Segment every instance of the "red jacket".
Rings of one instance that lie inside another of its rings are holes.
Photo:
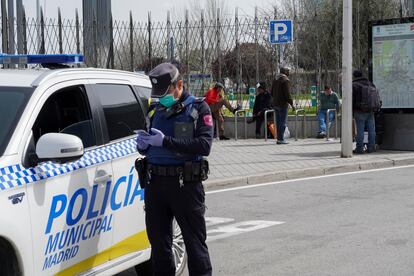
[[[216,88],[211,88],[206,92],[205,97],[205,102],[209,105],[216,103],[220,100],[220,91]]]

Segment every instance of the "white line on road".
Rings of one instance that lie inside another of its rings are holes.
[[[216,225],[232,222],[235,220],[233,218],[229,218],[211,217],[205,217],[206,227],[210,227]]]
[[[253,231],[262,229],[276,225],[284,224],[286,222],[276,221],[270,221],[255,220],[251,221],[245,221],[227,225],[218,227],[207,231],[207,241],[209,242],[221,239],[240,234]]]
[[[278,181],[274,182],[270,182],[259,184],[255,184],[238,187],[224,189],[209,191],[205,193],[207,194],[212,194],[224,192],[240,190],[268,186],[281,184],[300,181],[317,179],[333,177],[347,175],[358,174],[374,172],[399,169],[412,168],[414,167],[414,165],[406,165],[408,166],[403,166],[384,168],[368,170],[363,170],[351,172],[333,174],[325,175],[310,177],[294,179]]]

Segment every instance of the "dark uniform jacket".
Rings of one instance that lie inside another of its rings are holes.
[[[293,107],[293,101],[290,90],[291,90],[291,84],[289,79],[285,74],[281,74],[277,76],[277,77],[272,83],[271,91],[271,95],[273,98],[273,106],[275,107],[288,108],[289,104]]]
[[[168,117],[168,111],[178,106],[186,100],[190,95],[185,90],[177,103],[169,109],[166,108],[157,103],[149,107],[149,114],[147,119],[150,123],[150,128],[157,128],[165,134],[162,147],[151,147],[139,153],[146,155],[150,164],[167,165],[178,164],[182,164],[186,161],[194,161],[198,160],[203,156],[208,156],[210,152],[213,138],[213,125],[210,108],[203,99],[197,99],[190,105],[188,105],[179,112]],[[177,124],[182,124],[188,122],[194,128],[192,137],[176,137]],[[154,112],[153,116],[150,112]]]
[[[253,110],[253,115],[256,116],[263,116],[264,114],[263,110],[271,109],[272,103],[272,98],[268,90],[257,95],[255,99]],[[258,113],[261,112],[261,114]]]
[[[361,102],[361,99],[362,87],[370,85],[375,87],[375,85],[366,78],[364,77],[360,77],[362,78],[356,78],[352,83],[352,106],[353,112],[357,111],[358,112],[363,112],[358,108],[358,104],[357,103]]]

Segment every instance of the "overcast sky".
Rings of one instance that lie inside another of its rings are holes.
[[[151,16],[154,21],[166,20],[167,10],[184,10],[185,8],[191,2],[188,0],[112,0],[112,12],[115,20],[128,20],[130,10],[131,10],[135,21],[146,21],[147,19],[148,11],[151,11]],[[82,0],[39,0],[40,3],[44,10],[46,17],[57,17],[57,8],[60,7],[63,18],[75,18],[75,8],[78,8],[81,16]],[[239,7],[239,15],[241,16],[245,15],[254,16],[254,6],[259,4],[262,8],[265,6],[270,6],[270,0],[225,0],[232,17],[236,6]],[[36,0],[23,0],[27,16],[32,17],[36,17]]]

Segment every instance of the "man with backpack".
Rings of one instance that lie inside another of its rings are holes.
[[[353,115],[355,119],[357,131],[356,140],[356,148],[353,152],[356,154],[371,153],[375,151],[375,138],[376,134],[375,129],[375,125],[374,112],[380,111],[381,105],[379,94],[374,84],[364,77],[361,70],[354,70],[353,75],[354,79],[352,84],[353,100]],[[366,127],[368,134],[368,146],[366,152],[364,149],[364,133]]]

